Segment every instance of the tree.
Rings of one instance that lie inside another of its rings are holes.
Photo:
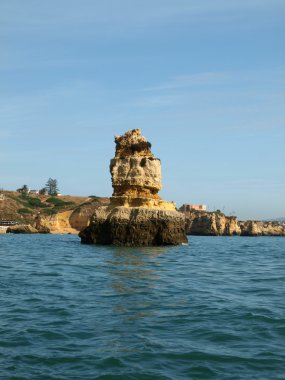
[[[47,189],[48,188],[44,187],[43,188],[39,190],[39,194],[42,195],[46,195],[47,193]]]
[[[46,184],[47,193],[50,195],[57,195],[59,191],[58,186],[58,184],[56,179],[49,178]]]

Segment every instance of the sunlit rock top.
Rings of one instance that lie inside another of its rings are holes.
[[[141,133],[140,129],[135,129],[125,133],[124,135],[115,137],[116,149],[115,158],[112,159],[110,163],[110,169],[112,180],[112,184],[114,191],[112,196],[123,196],[139,198],[139,197],[159,199],[158,192],[161,188],[161,163],[159,159],[154,157],[151,151],[151,145]]]

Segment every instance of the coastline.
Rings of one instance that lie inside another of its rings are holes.
[[[15,192],[3,191],[4,199],[1,200],[1,220],[8,220],[17,222],[18,227],[30,226],[31,232],[26,230],[21,233],[34,233],[67,234],[77,235],[88,226],[91,219],[98,208],[110,205],[110,198],[93,196],[86,197],[68,196],[61,196],[56,202],[62,202],[60,206],[55,206],[51,203],[47,203],[47,196],[33,195],[27,198]],[[285,236],[285,226],[283,222],[249,220],[245,221],[238,220],[236,216],[228,216],[220,212],[195,211],[189,212],[180,211],[185,217],[186,232],[188,236],[230,236],[234,235],[243,236]],[[7,224],[0,226],[0,234],[5,234],[8,228]],[[21,213],[24,200],[26,203],[26,211],[29,206],[29,213]],[[37,200],[36,206],[34,205]]]

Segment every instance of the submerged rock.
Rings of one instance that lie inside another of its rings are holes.
[[[177,211],[174,203],[161,200],[158,193],[161,188],[161,163],[159,159],[154,157],[151,151],[151,145],[141,134],[140,129],[135,129],[115,138],[116,148],[115,156],[110,163],[110,170],[112,179],[113,191],[109,206],[99,207],[92,216],[89,226],[79,233],[82,243],[97,244],[106,244],[130,246],[146,246],[175,245],[188,242],[185,232],[185,216]]]

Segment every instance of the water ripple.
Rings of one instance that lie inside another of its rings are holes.
[[[141,380],[218,379],[284,379],[285,367],[285,286],[285,238],[191,237],[189,246],[150,248],[101,247],[81,245],[77,236],[53,236],[49,235],[21,236],[0,235],[1,272],[0,277],[0,378],[17,380],[53,380],[130,379]]]

